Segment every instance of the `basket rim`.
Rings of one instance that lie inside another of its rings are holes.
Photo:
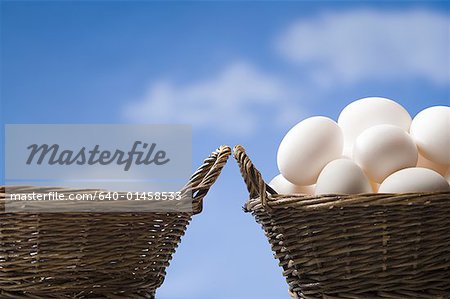
[[[449,199],[450,191],[411,193],[374,193],[352,194],[330,194],[316,195],[294,194],[279,194],[268,185],[264,180],[261,174],[246,153],[245,149],[240,145],[234,146],[234,156],[239,166],[243,178],[249,192],[250,197],[244,205],[244,211],[249,212],[262,209],[269,213],[273,209],[295,208],[301,210],[318,210],[338,208],[351,207],[396,206],[431,205],[435,204],[450,203]]]
[[[372,193],[345,195],[339,194],[310,195],[294,194],[267,194],[267,205],[271,208],[293,208],[301,210],[318,210],[339,208],[362,207],[360,208],[377,206],[381,207],[396,206],[431,205],[444,202],[448,202],[449,191],[443,192],[409,193]],[[261,197],[257,197],[248,199],[245,205],[248,210],[252,210],[264,208]]]
[[[220,175],[231,154],[231,148],[226,145],[221,145],[205,159],[203,163],[191,176],[188,181],[180,191],[182,196],[191,195],[192,199],[193,209],[192,213],[197,214],[201,213],[203,206],[203,200]],[[69,192],[82,191],[82,192],[107,191],[102,189],[88,188],[90,189],[43,186],[24,186],[26,185],[12,186],[0,185],[0,213],[2,212],[1,207],[6,201],[5,197],[6,195],[6,188],[18,188],[22,190],[27,189],[31,191],[35,188],[43,189],[47,189],[51,191],[66,192],[71,191]],[[165,213],[163,212],[152,212],[155,213]]]

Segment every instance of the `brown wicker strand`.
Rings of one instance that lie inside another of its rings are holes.
[[[228,159],[231,154],[231,148],[228,146],[220,146],[217,150],[210,155],[204,162],[202,166],[192,175],[188,182],[182,190],[182,192],[192,192],[193,200],[194,210],[196,214],[201,212],[203,204],[203,199],[206,195],[211,187],[217,179],[221,172]]]
[[[262,203],[265,208],[270,209],[267,202],[267,192],[270,192],[272,195],[277,193],[269,186],[265,183],[260,172],[254,166],[250,159],[247,155],[244,148],[240,145],[236,145],[234,148],[234,156],[238,163],[240,170],[245,182],[251,198],[260,197]]]

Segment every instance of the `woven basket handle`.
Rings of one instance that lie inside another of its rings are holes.
[[[239,166],[241,174],[245,182],[251,198],[261,197],[261,202],[264,208],[269,209],[268,202],[268,193],[273,194],[278,194],[272,188],[265,183],[260,172],[256,168],[246,153],[244,148],[240,145],[236,145],[234,148],[234,156]]]
[[[194,213],[197,214],[202,211],[203,203],[203,199],[206,195],[211,187],[215,182],[219,176],[231,153],[231,147],[223,145],[210,155],[190,178],[188,182],[182,190],[182,192],[192,192],[193,206]]]

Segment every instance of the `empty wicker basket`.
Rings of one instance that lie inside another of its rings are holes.
[[[244,208],[246,212],[251,212],[262,226],[274,252],[274,257],[279,259],[292,298],[356,298],[360,299],[383,298],[450,298],[450,192],[411,194],[374,194],[313,196],[295,195],[279,195],[264,182],[259,171],[255,168],[242,146],[235,146],[234,154],[250,194],[250,198]]]
[[[155,290],[163,283],[166,268],[193,214],[201,212],[203,199],[219,175],[231,152],[230,147],[222,146],[208,158],[200,168],[193,174],[183,192],[192,192],[193,200],[193,213],[179,212],[95,213],[38,213],[32,214],[6,213],[4,209],[5,187],[0,187],[0,298],[154,298]],[[54,191],[64,192],[63,188]]]

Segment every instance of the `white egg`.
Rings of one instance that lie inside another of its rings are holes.
[[[398,127],[390,125],[379,125],[369,128],[360,134],[355,143],[353,153],[353,159],[363,170],[370,179],[375,182],[380,183],[389,175],[401,169],[416,166],[418,157],[418,153],[417,148],[409,134],[402,129]]]
[[[410,133],[413,139],[417,145],[422,155],[426,158],[436,163],[450,165],[450,107],[446,106],[435,106],[423,110],[416,115],[411,124]]]
[[[379,189],[378,193],[397,193],[420,192],[428,192],[449,191],[450,189],[449,183],[438,173],[430,169],[416,167],[414,168],[409,168],[403,169],[392,174],[383,181]]]
[[[352,151],[353,145],[357,137],[365,130],[373,126],[384,124],[388,124],[396,126],[408,132],[411,122],[411,118],[408,112],[399,104],[387,98],[375,97],[370,97],[366,98],[360,99],[351,103],[343,109],[338,118],[338,123],[342,130],[344,135],[344,142],[345,154],[352,156]]]
[[[445,176],[445,178],[450,185],[450,167],[449,167]]]
[[[351,146],[346,146],[344,147],[342,157],[346,157],[347,158],[352,159],[353,153],[353,145]]]
[[[281,174],[279,174],[270,181],[269,186],[273,188],[277,193],[282,194],[305,194],[310,195],[314,194],[314,187],[313,185],[307,186],[301,186],[295,185],[290,182],[284,178]]]
[[[337,159],[327,164],[319,175],[315,190],[315,195],[324,194],[349,194],[372,193],[373,191],[369,181],[359,166],[355,164],[352,160],[346,159]]]
[[[319,116],[306,119],[291,128],[281,142],[277,155],[277,162],[280,173],[288,180],[292,183],[298,185],[311,185],[315,183],[320,172],[327,163],[337,158],[341,157],[343,148],[343,138],[341,130],[336,122],[326,117]]]
[[[428,158],[423,157],[423,156],[419,151],[418,158],[417,167],[421,167],[430,169],[435,171],[442,175],[445,175],[447,171],[447,165],[439,164],[427,159]]]

